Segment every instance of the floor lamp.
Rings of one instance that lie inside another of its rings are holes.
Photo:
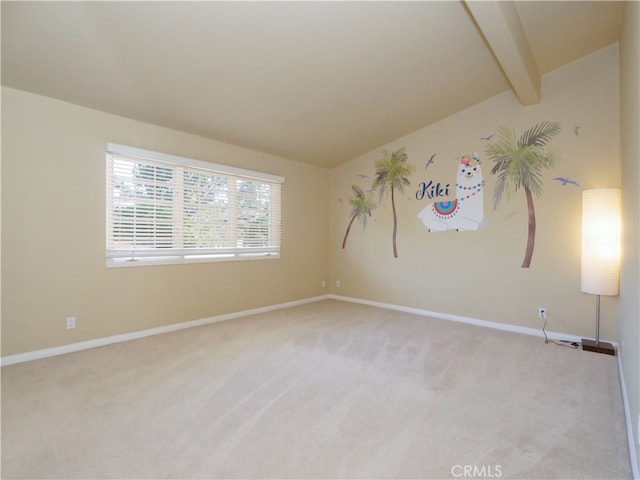
[[[596,295],[596,329],[595,340],[583,339],[582,344],[583,350],[615,355],[615,350],[612,344],[600,341],[600,295],[618,296],[619,280],[620,240],[620,190],[615,188],[583,190],[582,207],[582,245],[581,268],[581,292]]]

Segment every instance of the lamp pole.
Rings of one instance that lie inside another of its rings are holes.
[[[600,314],[600,296],[598,293],[596,296],[596,330],[595,343],[596,347],[600,346],[599,336]]]

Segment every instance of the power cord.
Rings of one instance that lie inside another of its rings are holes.
[[[547,335],[545,330],[547,323],[546,318],[545,320],[542,329],[545,339],[545,344],[551,343],[555,344],[559,346],[567,347],[571,348],[576,349],[580,346],[577,342],[573,342],[564,340],[562,340],[558,342],[554,340],[550,340]]]

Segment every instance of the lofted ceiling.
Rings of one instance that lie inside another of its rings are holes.
[[[539,76],[618,41],[624,2],[602,1],[426,1],[156,2],[45,2],[1,1],[2,85],[320,166],[332,167],[511,88],[523,104],[533,104],[541,99]]]

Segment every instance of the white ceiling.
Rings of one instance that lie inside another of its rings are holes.
[[[541,1],[523,2],[396,1],[312,2],[14,2],[2,1],[2,84],[8,86],[320,166],[332,167],[511,88],[525,105],[540,100],[540,75],[618,41],[624,2]]]

